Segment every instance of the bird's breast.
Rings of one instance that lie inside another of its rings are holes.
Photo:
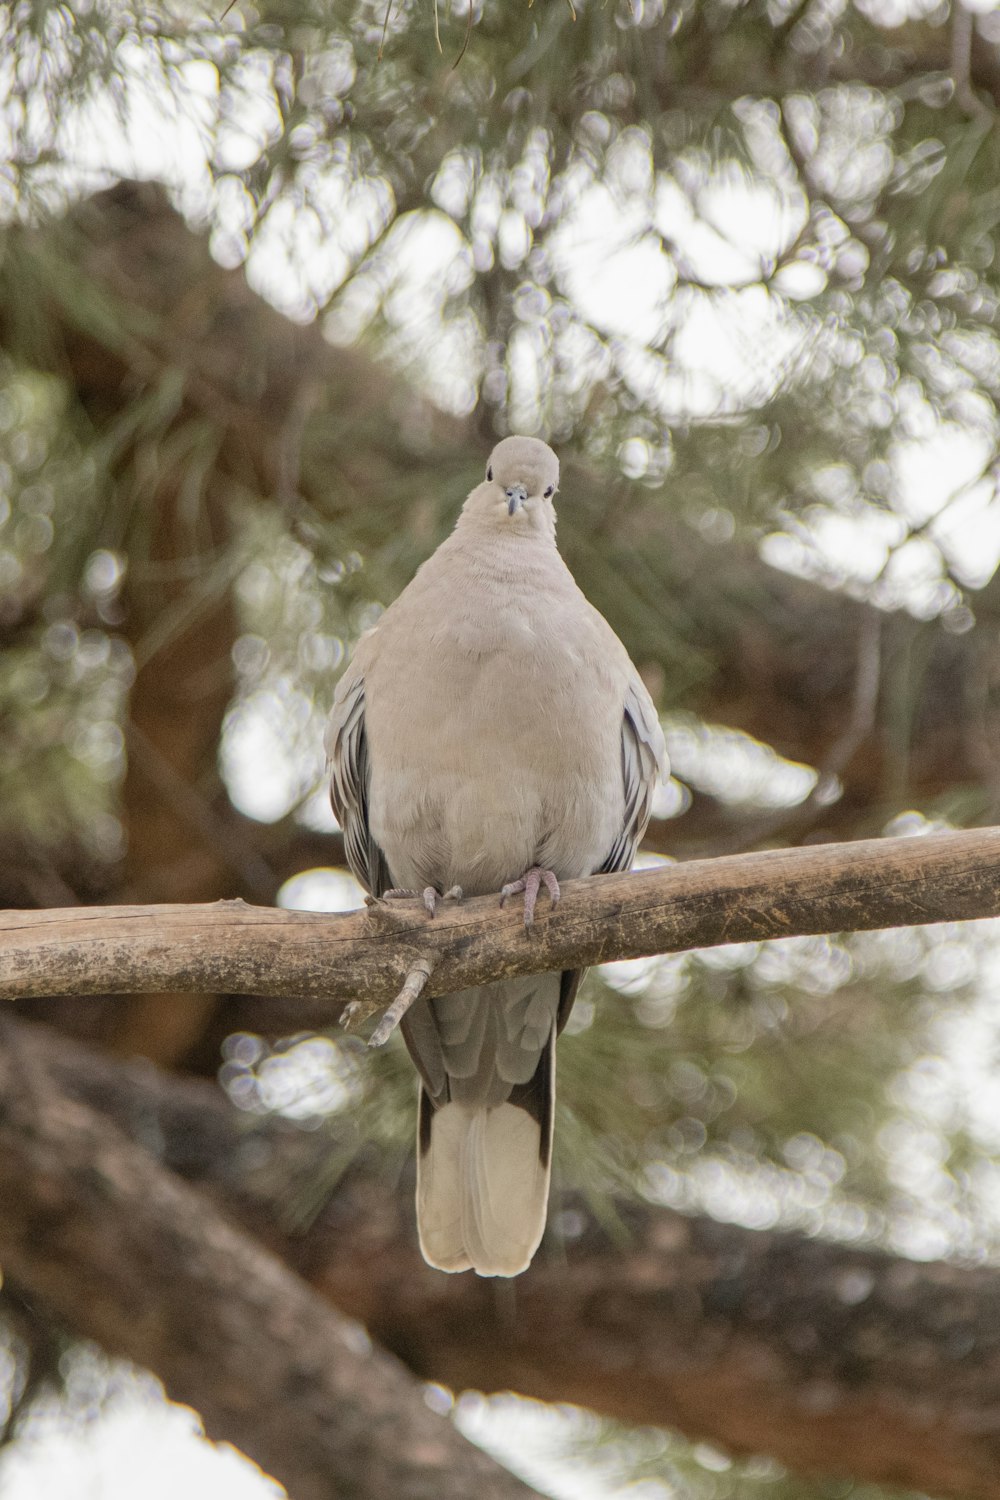
[[[487,640],[478,628],[416,642],[398,663],[383,657],[367,693],[366,728],[371,769],[370,814],[372,830],[385,853],[395,882],[405,885],[462,885],[468,894],[488,893],[538,862],[565,878],[588,873],[600,865],[622,824],[621,691],[584,640],[546,636],[517,617]]]

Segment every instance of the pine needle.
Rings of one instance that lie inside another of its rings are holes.
[[[387,0],[387,5],[383,25],[382,34],[377,55],[377,61],[380,63],[383,57],[383,53],[392,6],[393,0]]]
[[[467,23],[465,35],[461,49],[452,66],[453,71],[459,66],[467,50],[471,34],[473,9],[473,0],[469,0],[467,16]]]
[[[440,36],[439,23],[439,19],[438,0],[433,0],[433,9],[434,31],[435,41],[439,54],[443,54],[443,49]]]

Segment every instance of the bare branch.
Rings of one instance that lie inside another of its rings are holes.
[[[519,909],[501,910],[498,898],[486,897],[442,908],[432,920],[419,902],[375,905],[346,915],[283,911],[224,901],[213,904],[10,911],[0,916],[0,994],[7,998],[170,991],[223,992],[296,998],[295,1024],[326,1024],[353,1000],[355,1020],[385,1011],[421,961],[432,969],[437,994],[518,974],[562,969],[749,940],[982,918],[1000,914],[1000,827],[915,838],[873,840],[755,853],[565,883],[559,907],[543,909],[527,933]]]

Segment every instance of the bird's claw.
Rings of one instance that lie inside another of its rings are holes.
[[[540,887],[544,885],[549,894],[553,906],[557,905],[561,894],[558,880],[553,870],[535,866],[525,872],[521,878],[505,885],[501,889],[500,900],[501,908],[509,897],[524,892],[524,926],[529,927],[533,924],[535,908]]]
[[[421,893],[415,889],[401,888],[393,888],[382,893],[382,901],[401,899],[421,899],[424,906],[431,918],[435,917],[438,899],[462,901],[463,897],[462,887],[455,885],[441,896],[434,886],[426,886]]]

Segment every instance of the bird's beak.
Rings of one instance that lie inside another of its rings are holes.
[[[513,516],[518,509],[524,504],[527,498],[527,492],[524,486],[519,483],[506,488],[505,493],[507,499],[509,516]]]

